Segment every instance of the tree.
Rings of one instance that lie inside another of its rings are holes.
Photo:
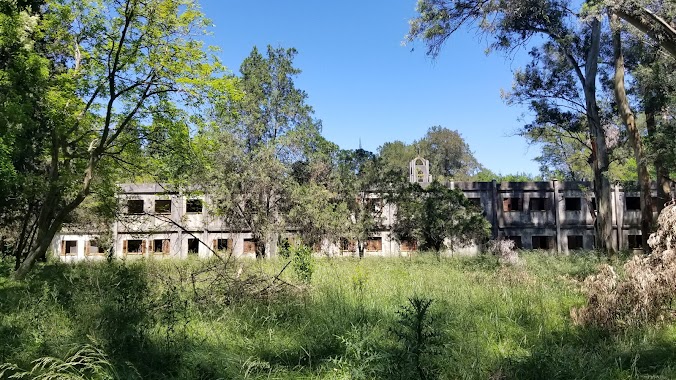
[[[430,173],[435,178],[459,181],[469,180],[479,173],[483,168],[474,156],[468,145],[457,131],[452,130],[439,126],[430,127],[425,136],[409,145],[399,141],[389,142],[380,147],[378,153],[382,166],[382,170],[386,173],[398,174],[407,178],[410,161],[419,155],[430,161]]]
[[[676,15],[676,6],[671,2],[652,1],[644,0],[606,0],[601,3],[609,8],[610,12],[617,17],[621,18],[630,24],[650,38],[669,53],[674,58],[676,58],[676,27],[672,21]]]
[[[676,78],[669,74],[676,70],[676,59],[664,55],[641,36],[633,33],[625,33],[626,38],[623,44],[626,67],[631,74],[627,79],[630,84],[629,91],[635,98],[634,104],[640,121],[641,112],[645,117],[645,124],[647,132],[646,147],[646,152],[648,160],[653,162],[657,181],[657,210],[659,213],[671,199],[671,182],[669,168],[674,167],[676,162],[673,158],[676,147],[674,143],[674,125],[673,110],[676,105]]]
[[[584,110],[584,116],[592,147],[590,162],[594,175],[594,190],[598,205],[596,243],[597,248],[613,253],[610,188],[608,175],[609,161],[605,134],[597,100],[596,87],[601,35],[601,25],[598,17],[581,23],[577,14],[571,11],[571,2],[563,0],[524,0],[505,2],[488,2],[476,0],[419,0],[417,9],[420,14],[410,22],[410,31],[407,37],[411,41],[417,38],[424,40],[428,47],[428,54],[437,55],[445,41],[462,26],[477,22],[482,31],[491,35],[494,41],[490,46],[494,49],[510,50],[524,45],[535,36],[545,37],[544,49],[546,54],[540,56],[551,57],[550,51],[555,51],[560,59],[553,61],[566,66],[566,71],[560,70],[559,78],[575,84],[566,94],[572,91],[581,94],[579,104]],[[546,100],[553,94],[547,92],[548,87],[558,84],[545,81],[533,95],[541,98],[541,102],[548,109],[558,109],[558,103]]]
[[[382,162],[374,153],[361,149],[355,150],[344,150],[340,152],[338,157],[339,185],[338,193],[341,200],[347,207],[351,224],[344,238],[350,240],[356,240],[359,257],[363,257],[366,242],[374,232],[382,229],[383,225],[382,221],[383,200],[390,187],[390,182],[400,183],[406,180],[395,172],[385,173],[382,166]]]
[[[296,88],[293,79],[301,72],[292,65],[297,50],[267,47],[267,56],[263,56],[255,47],[240,67],[241,77],[239,81],[241,97],[216,106],[218,113],[211,128],[205,131],[203,151],[208,152],[203,163],[205,168],[194,182],[201,184],[210,197],[218,201],[217,212],[228,226],[237,231],[251,230],[257,257],[270,256],[281,232],[287,224],[310,218],[331,208],[331,193],[323,182],[329,161],[323,163],[316,159],[320,152],[329,157],[332,149],[319,135],[321,123],[313,118],[313,109],[306,104],[307,94]],[[313,204],[304,202],[313,198]],[[308,236],[317,237],[311,231]]]
[[[421,155],[430,161],[430,171],[434,178],[439,177],[440,181],[444,179],[459,181],[468,180],[475,175],[481,170],[481,166],[473,155],[468,145],[459,133],[459,132],[438,126],[434,126],[429,129],[424,137],[415,143]]]
[[[45,52],[40,54],[46,63],[41,71],[44,75],[39,101],[31,111],[42,135],[46,136],[40,150],[42,164],[34,171],[43,175],[45,189],[38,194],[33,222],[36,227],[34,243],[20,252],[21,262],[14,276],[21,279],[28,273],[37,258],[44,255],[56,233],[67,218],[90,194],[99,177],[101,167],[120,159],[127,146],[142,138],[147,124],[158,115],[171,115],[175,122],[186,119],[184,110],[199,106],[207,95],[221,96],[232,89],[232,80],[221,75],[222,66],[209,56],[196,36],[203,32],[208,25],[193,0],[128,0],[76,1],[48,1],[43,16],[37,21],[35,34],[38,40],[45,41]]]
[[[642,236],[647,237],[652,233],[653,226],[651,184],[647,166],[646,157],[634,114],[631,109],[625,88],[625,68],[621,37],[620,22],[617,13],[611,9],[609,12],[609,16],[612,32],[614,70],[613,85],[616,103],[621,117],[627,129],[630,144],[633,148],[635,158],[637,166],[640,189],[641,226]],[[642,245],[645,253],[650,253],[650,247],[647,242],[648,239],[644,239]]]
[[[453,250],[457,247],[465,246],[472,243],[480,243],[490,235],[490,224],[482,215],[480,209],[469,201],[459,189],[450,189],[435,180],[431,185],[424,189],[416,183],[407,183],[392,193],[389,200],[397,206],[396,220],[393,226],[394,237],[400,241],[407,240],[413,240],[418,242],[421,248],[437,251],[447,248]],[[447,242],[451,245],[446,247]]]
[[[385,142],[381,147],[378,148],[378,157],[380,158],[384,171],[394,173],[404,178],[408,178],[409,164],[416,156],[417,152],[415,144],[411,145],[405,143],[401,141]]]

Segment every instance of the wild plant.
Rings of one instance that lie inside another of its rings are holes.
[[[495,256],[497,257],[500,264],[505,265],[515,265],[519,263],[519,258],[518,253],[515,249],[515,243],[513,240],[505,239],[496,239],[488,242],[487,245],[487,250]]]
[[[397,312],[398,318],[397,322],[390,330],[398,340],[399,349],[395,357],[394,367],[398,370],[396,374],[401,378],[416,378],[422,380],[437,378],[439,370],[436,359],[441,350],[441,334],[435,317],[432,313],[430,308],[433,300],[416,296],[408,299],[408,305],[402,306]]]
[[[0,378],[43,380],[61,379],[84,380],[106,380],[129,379],[131,375],[135,378],[141,378],[129,363],[130,370],[121,377],[104,351],[92,344],[86,344],[75,349],[64,359],[48,356],[42,357],[33,361],[31,370],[25,370],[12,363],[7,363],[0,365]]]
[[[676,207],[672,204],[664,209],[658,220],[658,230],[648,239],[654,253],[646,256],[636,255],[623,265],[624,275],[618,275],[613,267],[606,264],[602,265],[598,273],[585,279],[583,286],[588,298],[586,307],[571,309],[571,315],[574,321],[580,324],[597,326],[609,330],[619,330],[628,327],[657,322],[673,316],[672,303],[676,296]]]
[[[338,337],[345,348],[345,354],[340,357],[332,358],[330,361],[333,367],[343,378],[355,380],[372,379],[382,375],[385,369],[385,360],[387,356],[377,348],[378,337],[377,330],[374,326],[363,325],[359,327],[355,326],[346,334]]]

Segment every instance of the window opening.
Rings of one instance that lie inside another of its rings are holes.
[[[545,211],[546,209],[546,198],[530,198],[529,205],[530,212],[531,211]]]
[[[188,253],[189,255],[193,254],[198,254],[199,250],[199,240],[195,238],[189,238],[188,241]]]
[[[581,198],[577,197],[566,197],[565,200],[565,210],[568,211],[580,211],[581,209]]]
[[[517,249],[521,249],[523,248],[522,243],[522,237],[520,236],[505,236],[504,239],[506,240],[510,240],[514,242],[514,248]]]
[[[382,238],[378,237],[374,237],[376,238],[371,238],[366,241],[365,251],[381,251],[382,249]]]
[[[244,253],[247,254],[256,253],[256,244],[253,239],[244,239]]]
[[[640,197],[626,197],[625,203],[626,205],[626,210],[630,210],[631,211],[636,210],[640,210]]]
[[[127,213],[130,214],[143,214],[144,210],[144,201],[142,200],[128,200],[127,203]]]
[[[198,199],[188,199],[186,202],[186,212],[189,213],[202,213],[203,207],[202,200]]]
[[[642,247],[642,235],[628,235],[628,248],[631,249],[641,249]]]
[[[570,250],[580,250],[584,248],[583,243],[583,236],[581,235],[569,235],[567,236],[568,248]]]
[[[142,254],[143,252],[143,241],[141,240],[126,240],[127,246],[126,253],[133,254]]]
[[[69,256],[77,255],[77,241],[73,240],[69,240],[64,242],[64,245],[63,254]]]
[[[503,211],[510,212],[517,211],[521,211],[522,209],[522,203],[521,198],[504,198],[503,201]]]
[[[156,200],[155,203],[155,213],[160,214],[167,214],[171,213],[171,200]]]
[[[548,250],[553,248],[553,244],[554,240],[553,237],[549,236],[532,236],[532,249],[537,249]]]

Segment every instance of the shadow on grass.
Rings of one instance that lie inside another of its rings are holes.
[[[530,356],[520,359],[506,358],[499,366],[503,379],[600,379],[634,378],[671,379],[676,372],[676,345],[671,337],[661,336],[651,339],[646,339],[646,334],[650,335],[650,331],[640,331],[619,335],[614,335],[598,330],[579,327],[572,327],[564,331],[555,332],[542,337],[532,348]],[[651,330],[655,333],[662,334],[656,330]]]

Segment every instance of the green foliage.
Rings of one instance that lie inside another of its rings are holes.
[[[99,348],[90,344],[86,344],[71,352],[64,360],[54,357],[43,357],[34,361],[31,370],[23,370],[15,365],[6,363],[0,366],[0,378],[43,380],[56,379],[89,380],[108,380],[127,379],[130,377],[121,377],[111,363],[109,357]]]
[[[313,108],[306,103],[307,93],[295,87],[294,81],[301,71],[292,65],[297,50],[268,47],[265,56],[255,47],[240,67],[241,76],[238,81],[242,96],[213,104],[218,111],[195,139],[201,157],[191,179],[193,183],[221,201],[215,213],[230,226],[251,231],[256,242],[257,256],[265,256],[265,242],[281,232],[287,224],[298,223],[303,227],[305,242],[311,244],[335,233],[347,217],[339,214],[345,210],[332,202],[334,195],[329,186],[332,182],[332,156],[338,148],[320,136],[320,122],[313,117]],[[324,212],[329,213],[327,217],[321,218]]]
[[[458,131],[452,130],[439,126],[433,126],[428,129],[425,136],[408,145],[400,141],[389,142],[382,145],[378,150],[378,157],[381,162],[381,170],[385,173],[403,178],[408,178],[409,162],[417,156],[422,156],[430,161],[430,174],[442,183],[446,180],[465,181],[473,179],[483,168],[473,155],[471,150]]]
[[[294,272],[299,280],[305,283],[310,283],[315,266],[312,249],[310,247],[303,245],[298,245],[290,248],[290,255]]]
[[[227,98],[234,88],[234,81],[226,75],[220,62],[208,52],[199,37],[205,35],[209,24],[193,0],[152,0],[141,3],[133,0],[70,1],[66,0],[32,4],[25,9],[6,7],[0,32],[0,48],[12,58],[0,61],[0,101],[9,106],[1,111],[0,168],[7,172],[8,156],[16,174],[11,184],[1,183],[0,187],[10,187],[9,197],[15,200],[11,210],[0,209],[1,225],[14,227],[6,233],[15,246],[18,267],[17,277],[25,276],[37,258],[45,254],[55,234],[64,223],[72,222],[73,212],[93,193],[101,192],[110,195],[110,189],[126,170],[133,172],[136,167],[157,167],[154,173],[181,172],[180,160],[171,161],[169,155],[156,151],[157,144],[172,142],[171,148],[184,147],[189,128],[199,126],[207,104]],[[26,229],[36,227],[35,234]],[[155,160],[145,155],[145,149]]]
[[[428,187],[424,189],[417,184],[406,184],[392,195],[390,201],[397,205],[397,213],[393,228],[396,239],[417,241],[422,248],[436,251],[445,250],[447,239],[450,243],[450,249],[481,242],[488,237],[490,226],[481,213],[480,209],[469,201],[460,190],[446,187],[435,181]]]
[[[436,357],[441,351],[441,335],[439,331],[439,327],[435,325],[436,321],[430,309],[433,300],[415,296],[409,299],[408,304],[401,307],[397,312],[399,318],[396,325],[391,329],[400,344],[399,351],[395,357],[398,376],[403,379],[416,378],[421,380],[437,378],[438,371]]]

